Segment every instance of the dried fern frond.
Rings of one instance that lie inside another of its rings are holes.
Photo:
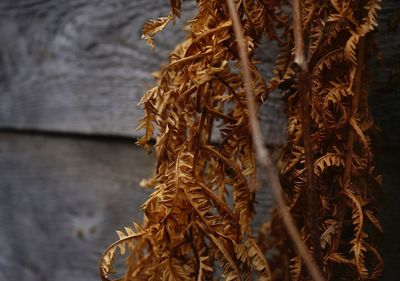
[[[147,270],[149,280],[218,280],[221,272],[226,280],[247,280],[251,276],[260,280],[271,280],[271,270],[263,253],[255,241],[250,224],[253,213],[256,168],[248,122],[249,116],[243,80],[238,71],[238,51],[227,6],[223,1],[198,1],[198,13],[188,24],[189,35],[170,55],[168,64],[159,72],[157,85],[145,94],[140,104],[144,107],[146,112],[138,127],[146,132],[137,142],[147,149],[151,148],[149,143],[156,130],[158,136],[155,147],[158,156],[156,174],[152,181],[155,190],[143,206],[145,214],[143,230],[151,237],[151,242],[144,246],[142,240],[130,246],[131,256],[137,255],[143,247],[147,248],[146,265],[141,263],[142,259],[129,259],[124,281],[141,279],[136,267],[140,266]],[[246,23],[245,11],[252,15],[252,26],[247,35],[247,47],[252,57],[257,45],[255,34],[267,34],[274,38],[278,27],[265,21],[266,16],[281,18],[278,6],[274,8],[261,1],[245,1],[238,8],[243,16],[242,21]],[[152,37],[166,26],[175,16],[179,16],[180,1],[172,1],[172,12],[168,17],[149,22],[144,29],[144,36],[149,44],[153,45]],[[251,81],[257,103],[261,103],[269,90],[253,59],[250,60]],[[107,260],[102,266],[103,278],[108,279],[112,263]],[[217,143],[210,141],[212,134],[219,134]]]
[[[292,87],[294,92],[288,99],[288,141],[282,152],[281,167],[282,184],[289,202],[293,202],[291,210],[300,228],[304,227],[303,237],[312,249],[320,248],[323,256],[321,266],[328,280],[337,280],[340,274],[341,280],[376,280],[380,278],[383,264],[377,250],[376,241],[382,229],[375,215],[377,210],[375,197],[376,193],[376,170],[374,166],[376,156],[372,144],[376,133],[368,106],[363,76],[365,71],[365,38],[377,25],[377,13],[380,9],[380,1],[335,1],[319,1],[305,0],[303,8],[304,18],[302,26],[304,37],[311,36],[305,47],[308,51],[307,63],[309,79],[309,85],[300,79]],[[307,195],[307,183],[311,180],[316,196],[311,202]],[[296,280],[307,280],[307,274],[299,275],[298,264],[294,268]],[[320,245],[315,244],[309,236],[317,229]],[[307,104],[300,106],[302,91],[308,92]],[[304,107],[309,108],[310,123],[304,122]],[[312,216],[317,216],[318,227],[309,226]],[[278,266],[285,267],[287,257],[274,257],[281,262]],[[306,211],[312,206],[318,206],[313,215]],[[306,166],[307,155],[313,164],[311,169]],[[287,46],[294,46],[293,38],[288,37]],[[311,150],[306,150],[306,139],[311,141]],[[290,251],[292,261],[297,257],[294,251]],[[270,233],[275,235],[273,228],[278,227],[270,224]],[[377,266],[371,265],[371,260],[378,261]],[[311,177],[307,177],[307,170],[312,170]],[[304,138],[304,134],[309,130],[309,137]],[[281,249],[281,253],[287,253],[287,249]],[[271,238],[274,243],[280,244]]]
[[[377,25],[377,13],[380,9],[380,0],[334,0],[326,1],[304,0],[292,10],[287,0],[256,0],[230,1],[198,0],[196,14],[186,25],[187,36],[171,53],[167,63],[157,75],[157,84],[145,93],[140,103],[146,111],[138,126],[145,131],[138,144],[157,153],[157,163],[154,177],[147,182],[154,191],[143,205],[144,225],[118,232],[119,240],[110,246],[101,257],[100,272],[103,281],[113,280],[112,266],[118,251],[122,255],[128,252],[127,267],[123,277],[117,280],[257,280],[310,280],[311,276],[317,280],[378,280],[383,273],[383,262],[376,245],[382,229],[377,216],[376,195],[380,181],[374,165],[376,160],[375,143],[376,130],[368,107],[366,85],[364,81],[366,38]],[[281,89],[287,102],[288,134],[280,159],[280,191],[278,179],[270,169],[281,212],[273,211],[271,221],[262,227],[257,241],[251,225],[256,194],[256,154],[264,167],[271,168],[271,163],[260,136],[257,119],[257,112],[270,91]],[[263,36],[279,43],[280,49],[271,80],[266,81],[258,69],[254,55]],[[181,0],[170,0],[171,10],[169,16],[150,21],[144,26],[143,37],[154,49],[153,37],[181,15]],[[301,239],[295,235],[296,228],[300,230]]]

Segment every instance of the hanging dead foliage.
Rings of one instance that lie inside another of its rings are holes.
[[[106,250],[100,259],[100,274],[103,281],[116,280],[268,280],[310,280],[309,272],[304,265],[304,255],[300,256],[285,232],[279,211],[274,211],[268,227],[261,228],[261,236],[257,240],[251,226],[256,180],[256,161],[249,122],[252,115],[247,106],[249,101],[240,68],[241,62],[232,19],[226,1],[197,0],[197,15],[187,24],[188,36],[170,55],[168,63],[157,75],[157,85],[146,92],[140,103],[144,108],[145,114],[138,127],[146,131],[138,144],[157,153],[157,164],[154,177],[146,183],[155,190],[143,205],[144,223],[118,232],[119,239]],[[299,11],[305,61],[301,65],[294,57],[295,39],[289,4],[286,0],[236,0],[235,11],[244,30],[245,44],[249,58],[250,83],[254,93],[255,112],[271,91],[281,88],[287,97],[288,137],[280,162],[280,171],[282,190],[301,237],[314,257],[327,280],[377,280],[381,276],[383,264],[376,245],[382,229],[377,218],[376,195],[380,186],[380,179],[374,168],[376,129],[368,109],[366,83],[363,78],[365,62],[366,35],[377,26],[377,12],[380,8],[380,1],[367,0],[325,1],[305,0]],[[254,54],[263,36],[278,42],[282,48],[276,63],[274,78],[266,82],[257,68]],[[143,38],[154,48],[153,37],[181,14],[181,1],[170,1],[171,11],[168,16],[150,21],[145,25]],[[128,254],[126,273],[119,279],[113,278],[113,263],[117,253]],[[152,148],[150,140],[156,137],[156,144]],[[211,135],[218,137],[211,142]]]
[[[374,124],[368,107],[367,94],[367,82],[365,78],[366,37],[377,25],[377,13],[380,9],[380,1],[311,1],[305,0],[301,11],[305,45],[306,69],[299,71],[296,65],[286,62],[277,64],[279,77],[285,77],[287,72],[297,71],[299,75],[297,81],[291,81],[285,90],[290,92],[287,111],[288,121],[288,137],[280,162],[281,179],[291,211],[304,240],[313,252],[328,280],[377,280],[382,276],[383,263],[377,249],[377,245],[382,229],[376,216],[378,211],[376,199],[380,189],[380,177],[375,170],[377,129]],[[275,280],[308,280],[308,274],[294,249],[288,249],[279,227],[279,218],[274,211],[274,217],[263,235],[268,241],[264,247],[279,249],[277,253],[271,260],[271,266]],[[288,36],[282,56],[295,46],[294,37]],[[291,277],[286,273],[290,271]]]

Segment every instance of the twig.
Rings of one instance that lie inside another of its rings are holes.
[[[365,55],[365,37],[361,37],[358,46],[357,62],[358,62],[354,80],[354,95],[351,102],[351,113],[350,118],[353,118],[357,113],[361,93],[362,77],[365,65],[364,57]],[[345,169],[343,174],[342,183],[342,189],[347,188],[351,180],[352,174],[352,163],[354,148],[354,141],[355,133],[354,129],[351,125],[348,133],[347,146],[346,144],[347,152],[345,162]],[[343,224],[346,208],[346,202],[342,195],[339,203],[338,210],[337,219],[339,223],[340,227],[336,233],[333,245],[332,244],[331,252],[338,252],[339,244],[342,232]]]
[[[324,279],[316,264],[309,253],[307,248],[301,239],[297,228],[281,193],[281,187],[276,169],[273,164],[268,150],[266,149],[262,139],[261,129],[256,114],[256,107],[253,89],[251,83],[251,77],[249,65],[249,61],[246,42],[244,38],[243,29],[238,13],[233,0],[227,0],[230,16],[232,20],[235,34],[239,49],[239,55],[242,66],[242,71],[243,75],[249,113],[249,121],[254,145],[256,152],[256,156],[261,165],[265,168],[270,181],[273,193],[288,233],[298,250],[300,255],[303,259],[311,275],[315,281],[323,281]]]
[[[308,71],[308,67],[307,62],[305,55],[305,49],[303,35],[302,24],[301,9],[301,5],[299,0],[293,0],[292,2],[293,18],[293,26],[295,45],[295,60],[294,62],[299,65],[301,69],[305,72]]]
[[[314,162],[311,141],[311,132],[310,127],[311,125],[309,97],[310,90],[308,64],[308,59],[305,50],[304,38],[302,24],[301,5],[300,0],[293,0],[292,4],[293,16],[293,23],[295,46],[295,62],[299,65],[300,69],[298,73],[298,93],[300,96],[303,134],[302,132],[307,177],[306,186],[306,198],[307,198],[305,223],[310,234],[314,257],[320,268],[322,268],[321,263],[321,255],[320,238],[318,218],[319,204],[319,197],[314,182],[314,175],[313,168]]]

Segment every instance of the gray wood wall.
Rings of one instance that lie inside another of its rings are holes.
[[[97,280],[97,262],[101,251],[116,238],[114,230],[130,223],[132,219],[141,221],[140,205],[146,200],[149,191],[139,187],[138,182],[151,174],[154,158],[146,154],[134,145],[134,139],[139,133],[135,131],[141,111],[135,106],[146,88],[153,83],[150,73],[157,70],[175,44],[183,37],[182,23],[170,27],[156,38],[157,48],[155,53],[139,38],[144,21],[168,14],[168,0],[0,0],[0,270],[0,280],[37,281],[41,280],[84,281]],[[396,265],[399,259],[400,245],[397,233],[400,211],[396,199],[400,182],[398,165],[400,133],[400,115],[396,109],[400,104],[400,27],[394,29],[400,18],[400,2],[386,0],[382,16],[380,30],[376,37],[384,57],[384,65],[380,67],[373,64],[371,78],[372,83],[371,102],[375,116],[382,129],[383,152],[382,163],[387,200],[383,214],[383,222],[387,230],[387,241],[384,245],[387,262],[387,274],[385,280],[396,280]],[[263,109],[264,137],[271,146],[284,142],[285,119],[280,99],[275,94]],[[260,220],[271,205],[270,195],[264,192],[259,200]],[[190,16],[194,3],[187,0],[184,4],[184,18]],[[263,71],[269,72],[273,56],[264,57]]]

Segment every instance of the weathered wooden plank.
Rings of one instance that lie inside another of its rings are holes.
[[[168,1],[163,0],[141,1],[123,0],[94,1],[74,0],[61,2],[52,0],[5,0],[0,3],[0,112],[0,127],[91,134],[139,136],[135,129],[143,112],[135,106],[147,87],[153,84],[151,72],[158,70],[161,63],[166,60],[168,53],[185,34],[182,29],[183,20],[156,36],[157,51],[153,52],[140,37],[144,21],[168,14],[169,10]],[[269,113],[262,118],[274,121],[264,128],[268,142],[275,144],[284,141],[285,120],[279,100],[275,95],[264,109]],[[274,54],[269,46],[269,51],[262,54],[267,62],[262,67],[266,73],[270,72]],[[185,1],[183,18],[190,18],[194,9],[195,1]]]
[[[117,238],[115,230],[131,223],[133,219],[138,222],[142,222],[141,204],[146,200],[150,190],[140,188],[138,184],[141,179],[150,176],[152,172],[154,157],[150,157],[132,143],[117,141],[100,141],[89,139],[74,139],[54,136],[50,137],[0,133],[0,242],[1,246],[0,263],[0,280],[42,281],[47,280],[80,281],[99,280],[97,270],[98,261],[101,251]]]
[[[37,129],[52,131],[56,131],[126,135],[133,135],[137,126],[136,122],[142,113],[135,107],[147,86],[152,85],[153,81],[150,73],[159,69],[160,63],[166,59],[169,52],[183,35],[181,24],[169,27],[166,32],[157,36],[157,48],[154,53],[140,37],[143,25],[147,20],[167,15],[169,11],[168,1],[160,0],[147,1],[117,0],[106,1],[98,0],[91,1],[81,0],[62,1],[46,0],[39,1],[29,0],[8,0],[0,2],[0,126],[5,127]],[[185,5],[186,13],[191,10],[190,5]]]
[[[67,136],[57,136],[4,133],[0,133],[0,243],[2,247],[0,258],[0,280],[22,280],[37,281],[46,280],[83,281],[98,280],[97,265],[101,251],[116,238],[115,230],[131,223],[132,219],[138,222],[142,222],[141,204],[145,202],[150,191],[139,187],[140,180],[151,175],[155,160],[131,142],[113,140],[95,140],[91,138],[71,138]],[[257,198],[260,203],[256,207],[258,214],[254,222],[258,226],[267,219],[272,203],[264,178],[262,190]]]
[[[0,127],[54,131],[137,136],[135,129],[143,112],[135,106],[148,85],[152,84],[151,72],[158,70],[161,63],[166,60],[168,53],[184,35],[181,21],[157,36],[157,48],[154,53],[140,38],[144,21],[168,14],[169,10],[168,1],[162,0],[142,1],[123,0],[99,1],[72,0],[63,2],[48,0],[37,1],[29,0],[7,0],[0,3],[0,91]],[[192,14],[194,2],[189,0],[184,6],[184,19]],[[268,128],[269,135],[276,133],[280,128]],[[285,120],[283,116],[272,114],[269,118]],[[282,136],[278,136],[273,140],[282,141]],[[270,108],[275,109],[276,105],[272,104]]]
[[[182,23],[180,20],[175,27],[171,26],[157,37],[157,50],[153,53],[140,37],[143,24],[146,20],[168,14],[168,1],[162,0],[145,1],[117,0],[74,0],[61,2],[53,0],[2,0],[0,6],[0,127],[54,131],[137,136],[136,128],[138,120],[142,114],[136,105],[147,86],[153,83],[150,73],[159,69],[159,64],[166,59],[168,53],[183,36]],[[400,2],[393,0],[386,0],[381,13],[380,27],[376,37],[384,58],[384,66],[380,68],[373,66],[371,73],[372,81],[371,102],[376,119],[383,129],[383,139],[390,145],[397,145],[400,140],[400,116],[396,108],[400,102],[399,84],[400,29],[395,27],[398,22]],[[271,123],[265,127],[266,142],[274,144],[282,143],[285,137],[284,132],[285,119],[280,99],[276,96],[265,105],[263,118]],[[261,55],[266,59],[265,74],[270,71],[274,55],[269,45]],[[189,17],[194,5],[193,1],[185,1],[183,17]]]
[[[114,230],[130,223],[132,219],[141,223],[143,217],[139,207],[147,198],[149,191],[138,187],[138,182],[152,173],[154,157],[150,157],[132,143],[115,140],[95,140],[88,138],[72,138],[66,137],[22,134],[0,133],[0,243],[2,247],[0,257],[0,280],[22,280],[37,281],[42,280],[85,281],[98,280],[97,271],[97,263],[101,251],[116,238]],[[385,280],[396,280],[400,240],[398,235],[400,215],[399,206],[396,201],[400,195],[397,162],[400,157],[400,152],[395,149],[384,149],[381,163],[386,199],[381,217],[385,229],[384,256],[386,261]],[[261,172],[262,184],[256,199],[261,203],[256,207],[258,214],[255,219],[255,227],[268,219],[272,198]]]

